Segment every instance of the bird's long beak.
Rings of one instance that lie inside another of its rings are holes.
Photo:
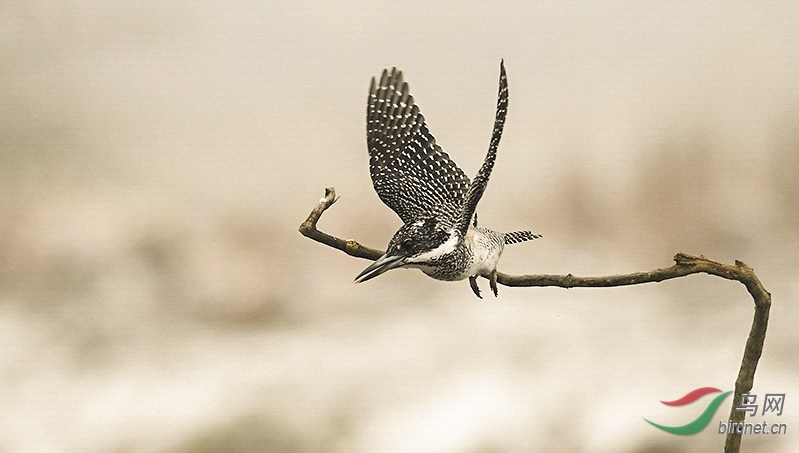
[[[405,258],[400,256],[395,256],[383,255],[359,274],[355,279],[355,283],[360,283],[369,280],[395,268],[400,267],[405,264]]]

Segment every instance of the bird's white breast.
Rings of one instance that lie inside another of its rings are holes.
[[[466,237],[466,244],[472,249],[473,255],[473,259],[471,265],[467,268],[462,277],[465,278],[474,275],[481,275],[488,276],[495,270],[504,248],[503,240],[499,234],[490,230],[482,228],[469,227]]]

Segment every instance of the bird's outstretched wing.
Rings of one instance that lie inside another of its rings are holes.
[[[476,207],[482,196],[485,190],[496,159],[496,154],[503,130],[508,106],[508,89],[506,73],[504,66],[504,61],[501,61],[500,68],[500,74],[498,96],[494,127],[488,151],[483,163],[464,197],[462,208],[455,226],[464,235],[466,234],[469,226],[475,214]]]
[[[464,199],[470,186],[470,180],[465,174],[436,143],[409,91],[408,86],[403,80],[401,72],[394,68],[390,73],[385,69],[378,85],[372,78],[368,100],[367,115],[367,140],[370,158],[370,173],[375,190],[382,201],[395,212],[406,224],[434,216],[442,223],[455,226],[462,214]]]

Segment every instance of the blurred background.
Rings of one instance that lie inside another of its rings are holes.
[[[341,196],[319,223],[323,231],[382,249],[401,222],[377,197],[370,184],[365,136],[366,95],[371,77],[392,66],[400,67],[438,142],[471,177],[481,164],[491,134],[500,58],[504,58],[509,77],[510,110],[496,168],[479,209],[481,224],[497,230],[531,229],[545,238],[506,249],[499,270],[509,273],[615,274],[667,267],[676,251],[750,264],[774,298],[769,331],[753,393],[787,393],[784,414],[751,417],[752,422],[787,423],[787,436],[744,436],[744,451],[789,452],[799,446],[799,308],[799,4],[791,2],[141,2],[0,2],[0,451],[529,452],[722,451],[718,422],[727,418],[733,399],[727,399],[704,432],[683,438],[655,430],[643,418],[667,425],[684,425],[702,412],[709,398],[680,409],[661,405],[703,385],[732,391],[753,312],[752,300],[740,284],[702,275],[624,289],[500,288],[499,298],[475,299],[466,282],[442,283],[413,270],[397,270],[358,286],[350,282],[369,263],[303,238],[296,230],[329,185]]]

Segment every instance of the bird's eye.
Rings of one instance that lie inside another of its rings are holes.
[[[412,244],[412,240],[410,239],[404,239],[400,244],[400,248],[403,249],[409,249]]]

